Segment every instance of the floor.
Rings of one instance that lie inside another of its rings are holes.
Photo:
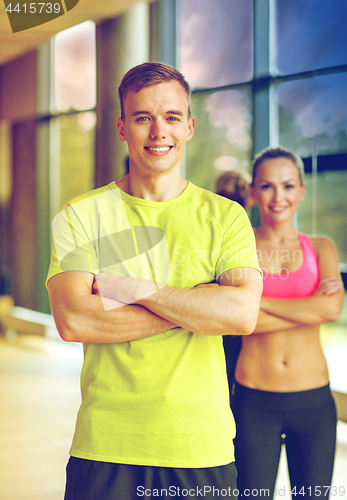
[[[36,337],[20,336],[11,342],[0,337],[0,500],[62,500],[65,480],[65,469],[76,416],[80,400],[79,383],[79,376],[82,360],[81,346]],[[337,488],[335,497],[347,500],[347,424],[339,422],[337,455],[333,483]],[[289,499],[289,487],[285,463],[282,459],[277,484],[277,498]],[[343,495],[342,487],[346,487]]]
[[[39,337],[20,336],[13,344],[0,338],[0,500],[62,500],[64,495],[65,469],[76,416],[80,400],[79,379],[82,357],[80,346],[63,344],[62,342],[45,340]]]

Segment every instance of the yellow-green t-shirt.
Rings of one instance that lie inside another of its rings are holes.
[[[128,464],[191,468],[212,467],[226,464],[234,461],[233,442],[235,426],[229,403],[229,395],[224,354],[221,336],[207,336],[177,328],[147,338],[113,344],[84,344],[84,362],[81,375],[82,403],[78,414],[73,442],[70,452],[72,456],[99,461]],[[129,196],[112,183],[77,198],[68,203],[56,218],[53,225],[53,252],[47,280],[59,272],[84,270],[95,273],[107,272],[144,278],[179,288],[193,288],[196,284],[214,281],[224,272],[235,267],[249,267],[259,269],[256,253],[254,235],[245,211],[238,204],[190,184],[178,198],[163,202],[154,202]]]

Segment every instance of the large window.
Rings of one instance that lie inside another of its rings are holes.
[[[252,0],[237,1],[233,0],[180,0],[180,23],[181,41],[179,49],[182,71],[194,89],[202,86],[203,88],[214,87],[247,81],[252,78],[253,69],[252,48]]]
[[[241,0],[177,0],[179,5],[179,40],[180,68],[193,87],[192,112],[197,120],[195,139],[187,144],[186,178],[199,185],[214,190],[216,177],[225,170],[249,171],[252,156],[264,147],[282,145],[293,149],[304,158],[306,169],[307,195],[300,207],[297,219],[298,228],[305,232],[330,236],[337,245],[342,270],[347,264],[347,239],[345,232],[347,206],[344,192],[347,186],[347,33],[344,25],[347,13],[346,0]]]
[[[342,73],[336,73],[291,81],[279,84],[277,88],[276,98],[279,112],[279,140],[282,145],[293,148],[303,157],[334,153],[347,152],[347,72]]]
[[[194,140],[188,144],[187,152],[186,173],[192,182],[207,189],[214,190],[215,182],[219,175],[228,170],[247,171],[249,166],[249,161],[251,153],[251,127],[252,123],[251,112],[251,95],[249,87],[239,87],[234,89],[225,91],[197,93],[193,95],[191,108],[193,115],[196,119],[196,127]]]
[[[253,1],[217,0],[179,0],[179,42],[178,50],[181,70],[193,88],[192,113],[197,122],[194,140],[187,144],[186,177],[194,183],[207,189],[214,190],[216,179],[226,170],[248,171],[252,153],[252,97],[251,86],[246,84],[253,76]]]
[[[342,230],[346,226],[347,203],[345,193],[347,182],[347,72],[339,72],[275,84],[276,90],[276,103],[278,107],[278,122],[279,144],[296,150],[305,159],[307,192],[304,202],[300,206],[297,220],[299,229],[310,234],[321,234],[331,236],[337,247],[341,264],[347,264],[347,244],[346,231]]]
[[[347,13],[347,2],[343,0],[292,0],[288,1],[282,0],[276,0],[276,69],[282,75],[335,66],[347,63],[347,39],[345,26]]]
[[[37,140],[37,160],[38,182],[37,188],[38,212],[38,249],[39,275],[37,279],[38,287],[38,309],[45,312],[50,312],[47,294],[44,284],[49,263],[51,240],[51,223],[65,202],[74,197],[94,188],[95,168],[96,90],[96,54],[95,25],[91,20],[57,34],[50,42],[40,47],[38,51],[38,106],[39,110]]]
[[[51,119],[51,136],[55,138],[53,149],[52,167],[56,172],[54,176],[55,180],[54,187],[59,207],[68,200],[80,194],[93,189],[94,185],[94,141],[96,114],[90,111],[69,115],[64,115]]]
[[[53,47],[53,62],[52,66],[53,82],[53,91],[51,97],[51,108],[53,112],[65,112],[73,110],[83,110],[95,108],[96,102],[96,68],[95,25],[92,21],[88,21],[74,27],[58,33],[54,38],[52,43]]]
[[[94,110],[96,103],[96,58],[95,25],[92,21],[88,21],[59,33],[51,40],[51,63],[48,106],[47,114],[41,126],[46,128],[48,119],[49,129],[50,202],[51,220],[57,214],[63,203],[76,196],[93,188],[95,172],[95,136],[96,114]]]

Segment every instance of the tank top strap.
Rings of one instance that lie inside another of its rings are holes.
[[[316,264],[318,260],[314,250],[312,244],[308,235],[300,232],[298,230],[298,234],[300,241],[303,253],[303,264],[306,266],[311,266],[313,263]]]

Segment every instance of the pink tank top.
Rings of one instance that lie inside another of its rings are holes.
[[[303,261],[299,269],[293,272],[275,273],[271,273],[263,270],[263,296],[275,298],[296,298],[312,296],[320,281],[319,272],[318,260],[308,236],[302,233],[298,232],[303,254]]]

